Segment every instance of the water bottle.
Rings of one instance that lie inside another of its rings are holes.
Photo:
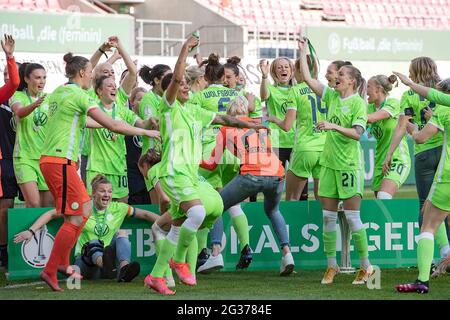
[[[200,37],[199,33],[197,30],[193,32],[192,35],[194,37],[197,39],[201,38]],[[188,51],[191,52],[197,47],[197,46],[193,47]]]

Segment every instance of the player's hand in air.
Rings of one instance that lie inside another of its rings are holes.
[[[307,48],[307,38],[303,37],[298,40],[298,47],[301,53],[302,52],[306,52]]]
[[[199,45],[199,40],[198,38],[191,35],[185,42],[184,45],[187,46],[187,49],[190,50],[194,48]]]
[[[14,52],[15,46],[15,42],[14,38],[10,35],[5,34],[4,37],[4,42],[2,39],[1,44],[2,48],[8,58],[12,57]]]
[[[267,78],[270,71],[269,64],[269,62],[267,60],[263,59],[261,59],[259,64],[261,72],[263,77]]]

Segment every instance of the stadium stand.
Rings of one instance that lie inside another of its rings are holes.
[[[83,13],[117,13],[117,12],[101,2],[96,0],[92,1],[82,0],[75,0],[77,1],[67,0],[0,0],[0,9],[5,10],[33,11],[40,11],[57,13],[60,12],[71,11],[70,7],[74,5],[78,7]]]
[[[301,25],[310,24],[327,24],[331,23],[351,26],[355,25],[369,27],[425,28],[450,29],[450,19],[447,14],[450,4],[449,0],[360,0],[356,1],[344,0],[337,1],[329,0],[320,1],[314,0],[225,0],[197,0],[218,13],[224,14],[245,21],[249,26],[256,25],[265,25],[267,29],[271,26],[285,26],[289,28],[298,29]]]

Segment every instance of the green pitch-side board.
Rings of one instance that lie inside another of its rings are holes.
[[[417,220],[418,212],[418,201],[414,199],[384,201],[372,200],[364,200],[362,206],[362,219],[367,229],[370,259],[372,263],[382,268],[406,267],[416,265],[416,237],[419,232]],[[36,240],[32,239],[28,244],[14,244],[13,239],[15,234],[28,228],[47,209],[11,209],[9,213],[8,220],[9,280],[36,279],[48,259],[55,234],[63,219],[54,220],[47,225],[48,232],[37,232]],[[323,269],[326,265],[326,259],[323,250],[322,235],[322,214],[320,202],[314,201],[306,202],[282,202],[280,208],[287,224],[297,273],[304,269]],[[244,203],[243,208],[248,217],[250,232],[250,244],[254,252],[254,259],[249,270],[278,270],[281,258],[281,254],[275,234],[264,212],[262,203]],[[145,222],[131,218],[124,221],[123,228],[128,231],[132,247],[132,259],[137,261],[142,265],[141,274],[147,274],[155,263],[155,249],[152,242],[151,225]],[[239,258],[239,246],[236,234],[230,223],[227,212],[224,216],[225,229],[223,254],[225,262],[225,271],[235,270],[235,265]],[[359,261],[352,244],[351,259],[354,267],[359,267]],[[139,207],[158,212],[157,206],[151,205]],[[338,263],[340,260],[340,238],[338,234]],[[438,257],[438,249],[434,255]]]

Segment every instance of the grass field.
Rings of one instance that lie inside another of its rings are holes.
[[[176,296],[169,297],[161,296],[143,287],[143,277],[139,277],[130,283],[118,283],[112,280],[82,281],[80,290],[66,290],[61,293],[53,293],[44,283],[18,288],[8,288],[4,275],[0,283],[0,300],[6,300],[37,299],[41,300],[52,299],[83,300],[101,299],[150,300],[168,299],[173,300],[272,300],[312,300],[335,299],[362,300],[391,300],[402,299],[435,300],[450,299],[450,280],[449,275],[430,281],[431,291],[427,294],[400,294],[394,291],[394,286],[401,282],[408,282],[414,280],[417,275],[417,269],[390,269],[381,271],[381,289],[374,289],[370,290],[365,286],[356,286],[351,284],[355,275],[339,274],[335,279],[335,283],[327,286],[319,284],[324,271],[305,271],[299,270],[290,277],[279,277],[276,271],[228,272],[219,272],[207,275],[198,275],[198,284],[195,288],[178,284]],[[15,285],[27,282],[14,282]]]
[[[370,290],[365,286],[355,286],[351,284],[354,275],[341,274],[336,277],[333,285],[326,286],[319,284],[324,271],[311,271],[299,270],[290,277],[284,278],[279,277],[277,271],[223,272],[207,275],[198,275],[198,285],[193,288],[178,284],[176,296],[164,297],[156,294],[151,290],[143,287],[143,274],[131,283],[121,284],[110,280],[82,281],[80,290],[66,290],[62,293],[54,293],[43,283],[32,281],[6,281],[5,275],[0,270],[0,300],[20,300],[24,299],[39,300],[50,300],[54,299],[69,300],[91,300],[95,299],[108,300],[112,299],[139,300],[231,300],[324,300],[332,299],[359,300],[395,300],[399,299],[436,300],[450,300],[450,281],[449,275],[430,281],[431,289],[429,294],[421,295],[415,293],[407,294],[399,294],[394,289],[395,284],[413,281],[417,276],[417,268],[404,268],[402,269],[383,269],[381,275],[381,289]],[[395,198],[417,198],[415,186],[408,186],[401,188]],[[365,199],[374,199],[373,192],[366,188]],[[60,284],[64,289],[66,284]]]

